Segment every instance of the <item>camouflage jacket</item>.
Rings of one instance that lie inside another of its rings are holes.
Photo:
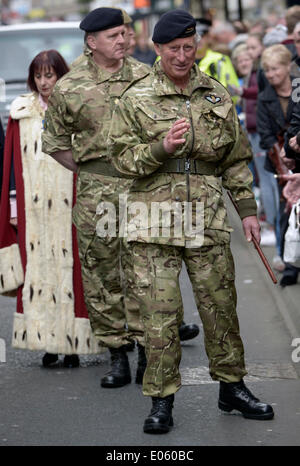
[[[98,66],[90,55],[85,54],[78,58],[77,64],[64,76],[57,82],[51,95],[46,113],[43,137],[43,151],[48,154],[63,150],[72,149],[73,158],[76,163],[82,162],[100,157],[105,161],[107,157],[107,138],[113,109],[121,94],[132,81],[146,75],[149,70],[148,66],[131,58],[126,58],[121,69],[115,73],[110,73]]]
[[[157,212],[152,213],[153,205],[157,210],[157,203],[188,203],[191,209],[192,226],[197,229],[200,224],[196,218],[197,201],[202,204],[204,235],[204,245],[228,242],[232,228],[228,225],[226,210],[222,197],[222,186],[230,191],[237,204],[241,218],[251,215],[256,215],[256,204],[252,191],[252,174],[247,165],[252,158],[252,152],[248,141],[241,127],[229,94],[221,84],[203,73],[195,65],[191,71],[189,86],[180,93],[162,70],[158,61],[147,76],[132,84],[123,95],[115,109],[109,136],[109,148],[113,164],[122,175],[134,178],[129,195],[127,231],[129,240],[188,246],[195,236],[195,229],[192,235],[183,228],[181,237],[175,230],[175,217],[171,215],[171,233],[164,235],[156,229],[170,223],[169,212],[164,212],[157,218]],[[191,129],[185,137],[187,141],[171,155],[166,153],[163,147],[163,139],[174,122],[184,117],[191,121]],[[193,160],[199,160],[208,165],[212,164],[215,168],[214,172],[206,175],[198,174],[164,172],[163,165],[171,159],[183,159],[191,164]],[[147,209],[141,204],[138,216],[137,201],[146,205]]]

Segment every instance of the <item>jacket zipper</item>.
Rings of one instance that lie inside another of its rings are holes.
[[[187,171],[186,175],[187,189],[187,202],[190,202],[190,174],[187,172],[190,170],[190,166],[191,162],[190,161],[190,157],[192,153],[194,144],[195,135],[194,131],[192,115],[190,105],[190,100],[186,100],[186,105],[188,113],[191,126],[192,138],[192,142],[190,150],[188,155],[185,160],[185,170]]]

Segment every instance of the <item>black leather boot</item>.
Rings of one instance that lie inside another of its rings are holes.
[[[218,405],[221,410],[228,412],[230,412],[234,409],[240,411],[245,418],[260,420],[271,420],[274,416],[273,408],[269,405],[262,402],[254,396],[244,383],[242,379],[240,382],[230,383],[220,382],[219,400]]]
[[[179,336],[181,341],[184,341],[192,339],[196,337],[199,333],[199,329],[198,325],[194,324],[187,324],[183,321],[180,327],[179,328]]]
[[[283,275],[280,282],[280,286],[283,287],[290,286],[296,284],[297,284],[298,278],[299,269],[287,263],[283,272]]]
[[[75,368],[79,367],[80,361],[79,362],[79,357],[77,354],[73,354],[71,355],[65,355],[63,363],[63,366],[67,368]]]
[[[139,343],[137,344],[138,350],[138,363],[137,367],[136,378],[135,382],[138,384],[142,384],[143,382],[143,378],[146,368],[147,362],[145,352],[145,348],[141,345]]]
[[[293,285],[297,284],[298,277],[297,276],[289,275],[283,275],[283,276],[280,281],[280,286],[284,288],[284,287]]]
[[[131,382],[131,378],[130,369],[128,358],[126,353],[126,349],[123,346],[119,348],[109,348],[111,355],[111,369],[101,380],[101,386],[107,388],[114,388],[121,387]]]
[[[172,411],[174,399],[174,393],[164,398],[152,397],[152,408],[150,414],[145,421],[143,429],[145,433],[158,434],[167,433],[173,424]]]
[[[46,353],[45,354],[42,359],[42,363],[43,367],[49,367],[54,364],[58,361],[58,354]]]

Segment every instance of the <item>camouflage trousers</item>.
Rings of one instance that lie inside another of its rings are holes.
[[[155,244],[134,242],[130,244],[137,298],[140,303],[140,310],[144,325],[147,366],[143,381],[143,393],[148,396],[165,397],[176,392],[181,386],[179,367],[181,356],[181,349],[178,328],[182,306],[182,300],[179,285],[179,276],[184,259],[192,286],[200,317],[203,324],[205,347],[209,362],[209,368],[212,379],[228,382],[240,381],[246,373],[245,369],[243,344],[239,332],[239,326],[236,310],[236,293],[234,281],[234,264],[229,244],[210,246],[193,249]]]
[[[122,279],[122,262],[128,252],[122,246],[119,235],[119,195],[126,192],[130,184],[129,180],[80,171],[77,180],[76,203],[73,210],[73,220],[77,230],[77,236],[83,283],[85,300],[92,329],[101,346],[117,348],[134,340],[138,340],[143,345],[143,325],[140,317],[139,304],[135,297],[134,290],[128,287],[125,298],[125,284]],[[101,227],[107,222],[112,228],[103,234]],[[126,266],[128,270],[128,262],[125,258]]]

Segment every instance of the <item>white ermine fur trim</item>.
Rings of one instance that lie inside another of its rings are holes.
[[[13,245],[0,249],[0,294],[11,291],[16,290],[19,286],[23,284],[24,280],[24,276],[23,269],[21,261],[20,253],[18,244],[11,244]]]
[[[74,310],[72,235],[71,227],[72,220],[73,173],[60,165],[50,156],[41,151],[41,136],[44,114],[39,104],[37,94],[28,94],[17,99],[12,107],[14,116],[20,116],[20,139],[23,171],[26,226],[26,246],[27,262],[23,293],[23,304],[24,314],[15,314],[12,345],[16,348],[25,348],[35,350],[44,350],[49,353],[80,354],[99,353],[100,349],[96,343],[88,319],[75,319]]]
[[[28,315],[16,313],[14,315],[13,337],[12,346],[19,349],[27,349],[41,351],[46,351],[53,354],[96,354],[105,351],[105,347],[101,350],[91,331],[90,323],[88,319],[75,317],[73,321],[69,321],[65,328],[61,324],[57,329],[61,334],[48,332],[48,326],[53,324],[47,320],[35,319]],[[44,314],[47,318],[47,313]]]

